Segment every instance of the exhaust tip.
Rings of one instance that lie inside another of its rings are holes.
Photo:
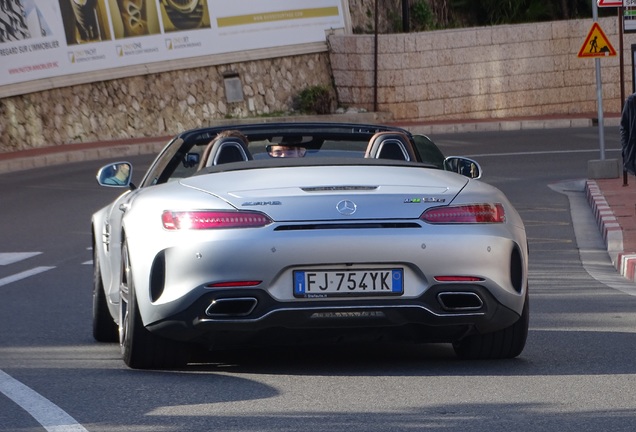
[[[478,294],[471,292],[442,292],[437,295],[438,301],[444,310],[449,311],[474,311],[479,310],[483,307],[484,303]]]
[[[230,317],[247,316],[254,310],[258,302],[256,298],[248,297],[250,298],[228,298],[214,299],[205,312],[208,317]]]

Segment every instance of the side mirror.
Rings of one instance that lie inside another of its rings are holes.
[[[482,170],[479,164],[475,161],[469,158],[452,156],[453,157],[447,157],[444,161],[444,169],[448,171],[456,172],[457,173],[473,179],[477,179],[481,178],[482,174]]]
[[[99,169],[96,178],[99,185],[110,187],[131,187],[132,171],[132,165],[127,162],[117,162],[105,166]]]

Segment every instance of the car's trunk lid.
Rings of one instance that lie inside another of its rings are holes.
[[[255,210],[267,213],[274,221],[300,221],[410,219],[417,218],[428,207],[448,204],[466,184],[467,178],[440,170],[419,167],[367,166],[335,166],[309,167],[305,166],[232,171],[196,176],[182,180],[182,184],[215,195],[240,210]]]

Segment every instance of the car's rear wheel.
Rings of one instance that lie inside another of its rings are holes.
[[[529,301],[527,293],[522,313],[518,321],[508,327],[498,331],[490,333],[474,335],[469,336],[453,344],[454,349],[457,355],[463,359],[499,359],[514,358],[521,354],[525,346],[528,332],[529,322]]]
[[[132,269],[127,246],[124,242],[122,249],[122,266],[120,290],[119,339],[124,362],[131,368],[142,369],[166,369],[184,367],[188,362],[190,350],[186,344],[159,337],[146,329],[141,318],[137,301],[137,296],[132,277]]]
[[[100,264],[97,254],[94,249],[93,254],[93,292],[92,315],[92,326],[94,339],[100,342],[117,342],[118,338],[118,327],[109,311],[100,270]]]

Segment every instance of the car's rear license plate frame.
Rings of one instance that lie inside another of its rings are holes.
[[[344,269],[297,270],[293,271],[293,296],[298,298],[352,297],[357,296],[401,296],[404,292],[404,268],[365,268],[361,269],[343,270]]]

